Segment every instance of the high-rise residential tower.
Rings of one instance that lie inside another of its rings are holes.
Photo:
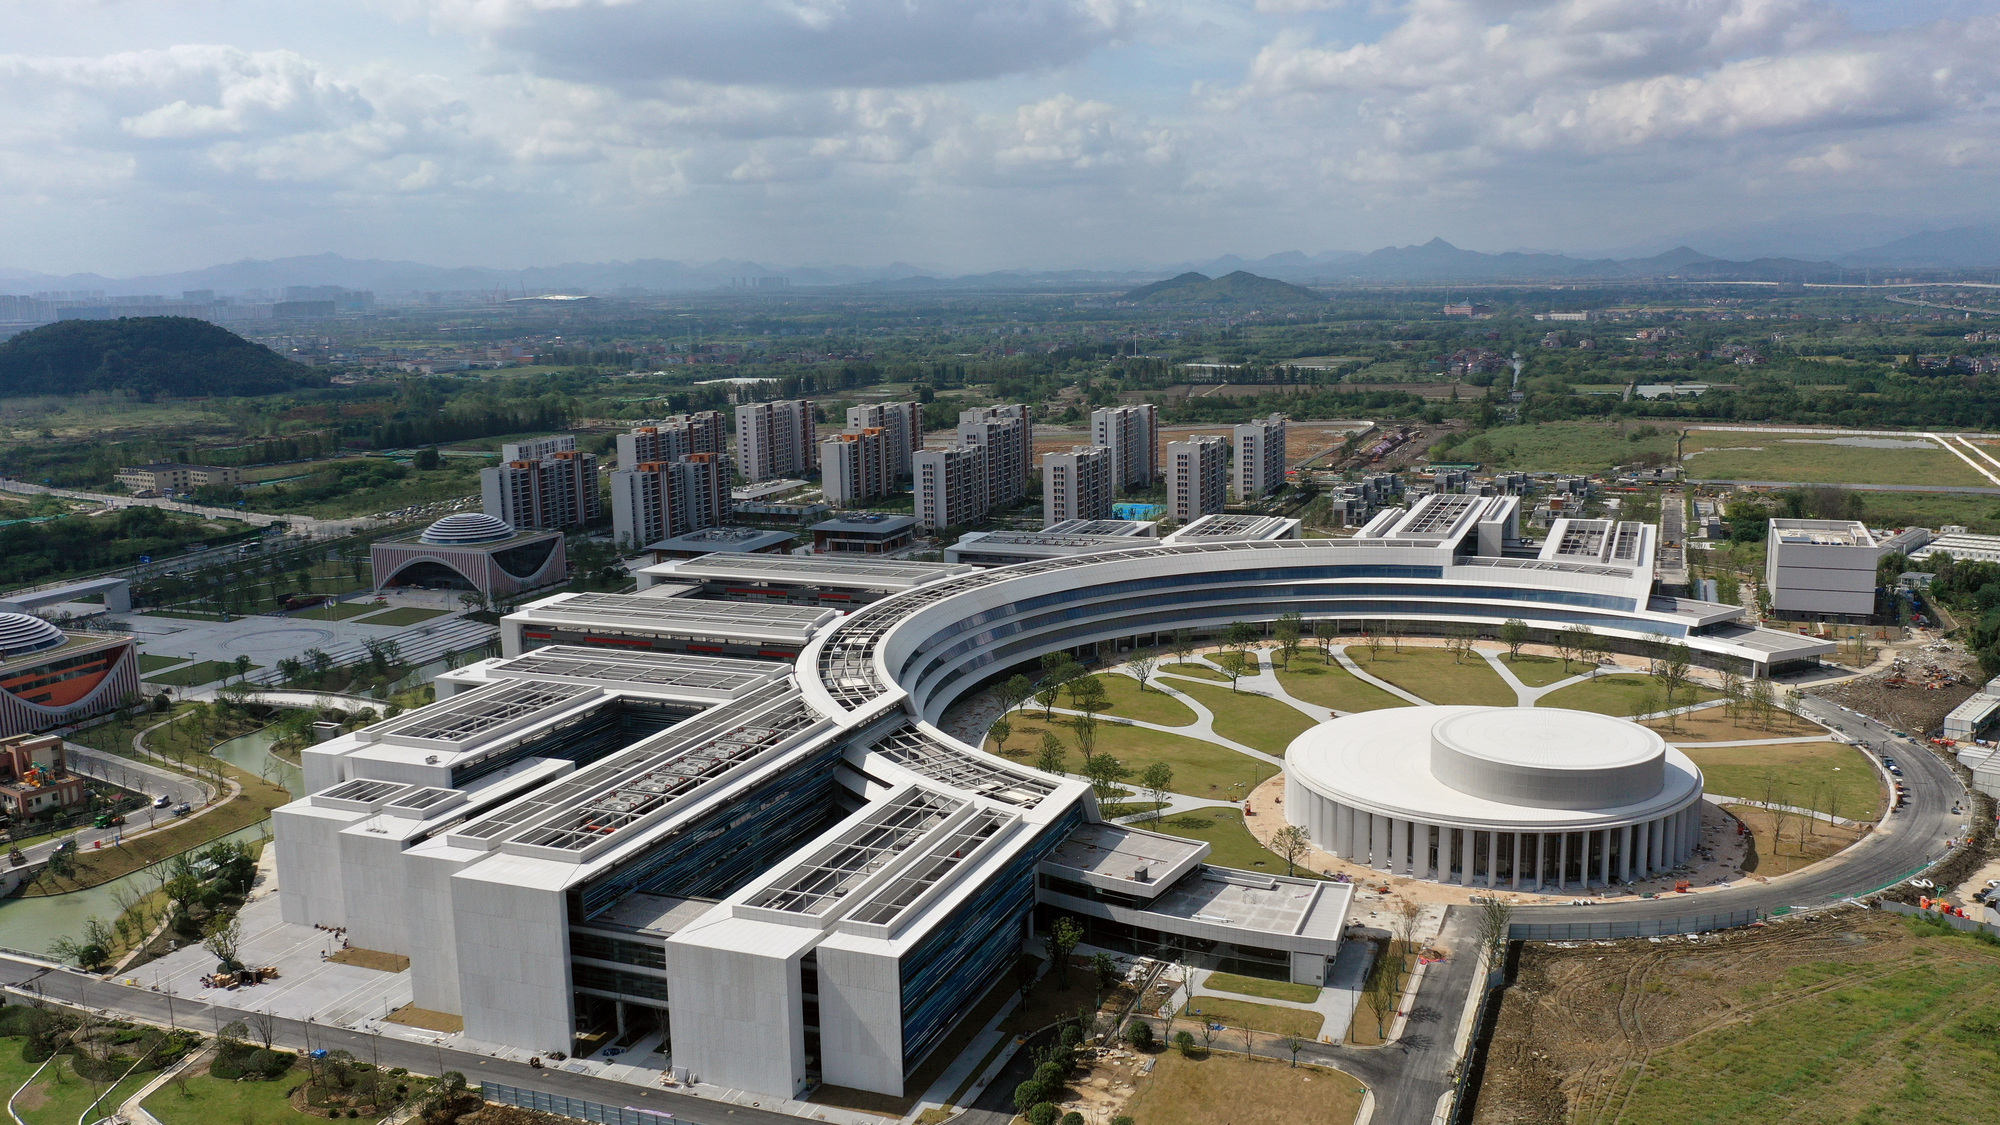
[[[914,452],[922,447],[922,420],[921,406],[913,401],[850,406],[846,413],[846,430],[851,433],[869,429],[880,429],[883,433],[891,482],[909,477],[911,470],[910,458]]]
[[[927,530],[966,525],[982,518],[990,508],[987,493],[989,448],[978,445],[953,445],[945,448],[921,450],[913,456],[913,488],[916,512],[920,526]]]
[[[517,528],[571,529],[585,527],[602,517],[598,464],[595,455],[570,449],[555,451],[540,459],[512,459],[480,471],[483,510]]]
[[[1169,516],[1183,525],[1203,515],[1223,511],[1226,502],[1229,468],[1229,446],[1219,436],[1196,436],[1166,445],[1166,468]]]
[[[1045,454],[1042,460],[1045,527],[1069,519],[1108,519],[1112,513],[1114,460],[1111,451],[1101,446],[1077,446],[1066,452]]]
[[[1159,477],[1157,410],[1151,403],[1097,409],[1091,415],[1093,444],[1109,450],[1112,467],[1112,487],[1115,494],[1129,487],[1150,488]]]
[[[834,434],[820,445],[823,493],[827,503],[842,507],[860,505],[888,496],[893,489],[894,475],[892,471],[893,440],[889,432],[880,428],[871,427]]]
[[[1266,417],[1235,426],[1235,496],[1239,503],[1250,501],[1275,491],[1286,482],[1286,419],[1282,414],[1274,413]]]
[[[1028,408],[1022,403],[962,410],[957,430],[958,444],[986,448],[986,508],[1005,508],[1016,504],[1025,496],[1032,462],[1032,436]]]
[[[817,468],[818,447],[812,402],[808,400],[787,400],[740,405],[736,409],[738,468],[749,481],[756,481],[808,474]]]
[[[727,459],[716,452],[685,455],[670,461],[640,462],[611,474],[614,538],[624,548],[635,550],[659,540],[722,524],[731,512],[730,471]]]

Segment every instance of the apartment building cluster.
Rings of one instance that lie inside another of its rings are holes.
[[[557,435],[533,440],[502,444],[500,464],[481,470],[482,510],[516,529],[579,530],[600,520],[602,513],[599,468],[594,454],[577,450],[575,435]]]
[[[1286,419],[1278,413],[1234,427],[1233,444],[1219,435],[1201,435],[1166,444],[1166,466],[1161,465],[1157,410],[1151,403],[1098,409],[1091,417],[1093,445],[1043,455],[1045,526],[1072,520],[1110,519],[1115,498],[1129,488],[1150,488],[1166,476],[1169,515],[1182,524],[1222,511],[1233,491],[1238,502],[1251,502],[1274,491],[1286,481]]]
[[[1027,494],[1032,452],[1032,430],[1027,406],[1021,403],[962,410],[953,443],[942,448],[921,450],[912,455],[913,490],[918,524],[927,531],[958,526],[983,518],[989,511],[1018,504]]]
[[[734,468],[726,452],[728,425],[721,412],[705,411],[646,422],[617,438],[618,470],[610,475],[614,540],[631,549],[722,524],[731,515]]]
[[[921,406],[913,401],[853,406],[846,413],[846,428],[820,444],[819,455],[824,495],[828,503],[841,508],[863,505],[891,496],[911,474],[913,456],[922,446]]]

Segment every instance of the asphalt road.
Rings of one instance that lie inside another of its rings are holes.
[[[109,843],[125,835],[174,822],[171,809],[152,809],[149,800],[163,794],[171,796],[174,804],[186,803],[198,807],[208,799],[208,787],[190,777],[163,768],[100,752],[73,742],[65,742],[65,754],[71,768],[79,773],[123,787],[143,792],[149,799],[148,806],[127,814],[127,824],[121,828],[82,828],[58,838],[22,849],[29,861],[39,861],[66,839],[75,838],[79,849],[88,850],[99,840]]]
[[[313,1049],[347,1049],[357,1058],[428,1075],[457,1069],[473,1084],[492,1081],[592,1100],[615,1106],[636,1106],[671,1114],[690,1125],[797,1125],[799,1117],[663,1090],[652,1090],[548,1067],[536,1069],[520,1063],[388,1037],[284,1019],[272,1019],[274,1044],[293,1050],[304,1049],[309,1036]],[[34,989],[48,999],[133,1016],[160,1024],[175,1023],[209,1033],[233,1019],[248,1019],[257,1013],[225,1007],[209,1008],[139,988],[110,983],[69,971],[54,971],[0,954],[0,983]]]

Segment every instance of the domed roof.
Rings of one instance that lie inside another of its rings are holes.
[[[59,646],[65,643],[65,635],[55,625],[32,615],[10,612],[0,612],[0,654],[9,657]]]
[[[511,537],[514,533],[513,527],[499,518],[483,513],[460,513],[441,518],[429,526],[420,537],[423,542],[444,545],[468,544],[497,541]]]

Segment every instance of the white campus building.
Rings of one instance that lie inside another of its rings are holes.
[[[1874,613],[1877,567],[1884,548],[1864,524],[1852,520],[1770,519],[1769,523],[1765,580],[1773,612],[1780,616],[1812,618],[1866,618]]]
[[[1006,988],[1014,955],[1059,916],[1077,919],[1091,944],[1285,981],[1321,984],[1348,928],[1351,886],[1208,865],[1208,845],[1105,823],[1088,785],[986,754],[938,725],[955,702],[1058,651],[1107,656],[1184,628],[1212,637],[1236,621],[1393,622],[1408,633],[1521,619],[1540,635],[1585,624],[1613,648],[1681,640],[1703,661],[1754,674],[1814,661],[1830,644],[1743,624],[1741,609],[1653,594],[1653,529],[1633,523],[1566,526],[1556,549],[1520,540],[1518,498],[1439,495],[1377,517],[1353,539],[1226,538],[1180,546],[1131,535],[1123,545],[999,566],[850,564],[851,609],[801,592],[828,575],[823,559],[774,555],[672,567],[637,595],[564,594],[531,603],[503,620],[503,655],[439,676],[439,701],[305,749],[305,796],[274,814],[275,852],[285,921],[344,928],[352,945],[406,955],[416,1006],[463,1017],[465,1040],[536,1051],[591,1052],[614,1041],[694,1082],[787,1098],[824,1084],[896,1095],[989,989]],[[1611,878],[1673,861],[1678,844],[1658,837],[1699,775],[1613,720],[1565,720],[1531,738],[1428,708],[1371,713],[1309,731],[1290,760],[1299,815],[1321,847],[1358,857],[1355,814],[1387,816],[1382,855],[1512,885],[1516,869],[1433,833],[1438,828],[1496,834],[1544,882],[1604,878],[1602,851],[1579,851],[1570,833],[1613,834]],[[1353,747],[1392,737],[1410,753],[1356,760]],[[1572,810],[1548,795],[1581,779],[1592,800]],[[1415,725],[1374,733],[1370,721]]]

